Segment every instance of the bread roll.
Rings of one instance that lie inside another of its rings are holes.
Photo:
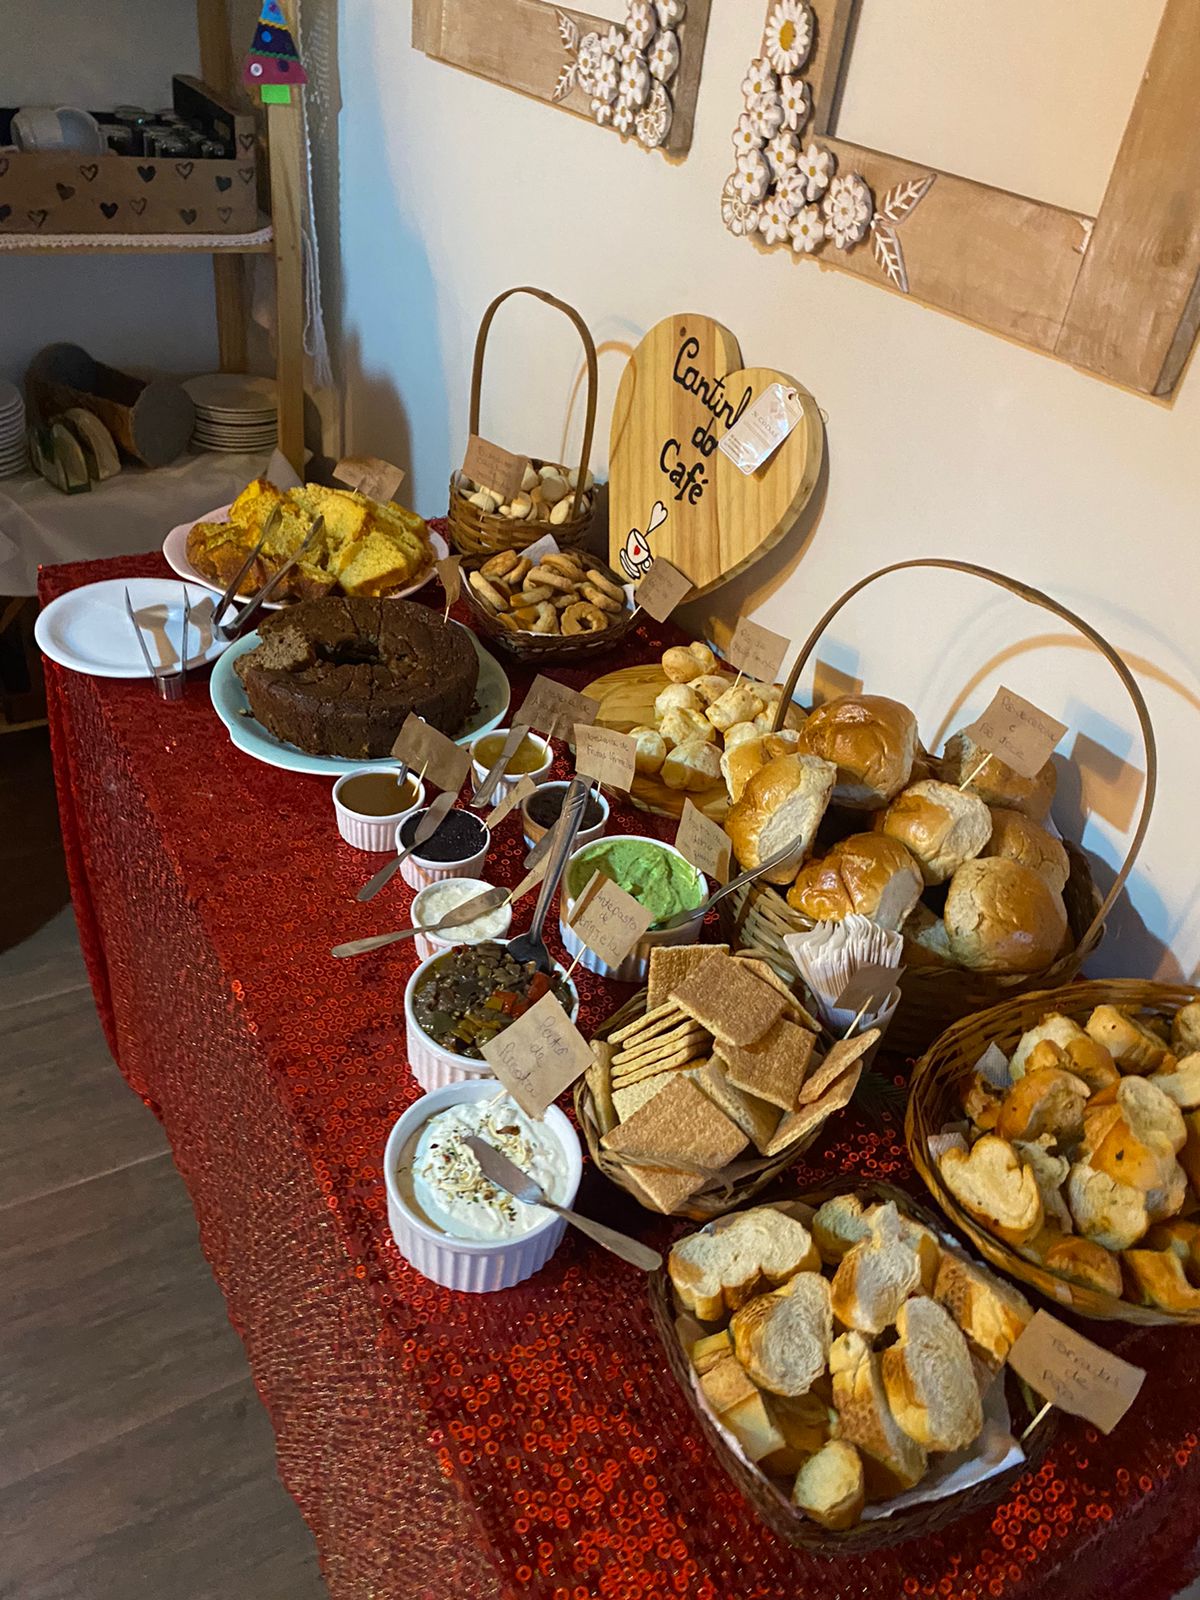
[[[781,864],[764,875],[768,882],[783,884],[791,882],[800,864],[808,853],[833,789],[837,771],[831,763],[814,756],[796,753],[772,758],[750,779],[736,804],[730,810],[725,825],[736,858],[744,869],[756,868],[762,861],[794,841],[796,849]]]
[[[1086,1025],[1088,1035],[1108,1050],[1122,1073],[1140,1074],[1153,1072],[1161,1066],[1168,1052],[1167,1044],[1146,1025],[1121,1008],[1111,1005],[1101,1005],[1094,1009]]]
[[[667,753],[667,745],[660,731],[656,728],[643,725],[635,727],[631,730],[631,735],[636,741],[635,766],[638,773],[646,775],[656,774],[661,768]]]
[[[1169,1312],[1200,1312],[1200,1291],[1189,1283],[1180,1257],[1172,1250],[1132,1249],[1124,1252],[1122,1258],[1138,1291],[1141,1302]]]
[[[1033,778],[1024,778],[999,758],[986,752],[963,730],[947,740],[940,763],[941,778],[957,787],[970,777],[969,789],[987,804],[1015,810],[1040,822],[1049,814],[1056,787],[1056,772],[1051,759]],[[986,755],[988,761],[978,771]]]
[[[743,743],[750,742],[760,737],[760,731],[752,720],[734,725],[725,731],[723,738],[725,752],[729,753],[739,745]]]
[[[702,708],[710,706],[733,686],[734,680],[725,673],[716,672],[702,675],[690,681],[690,687],[699,700]],[[759,710],[762,703],[760,699]]]
[[[920,1295],[902,1304],[895,1319],[899,1341],[882,1353],[882,1376],[888,1401],[898,1425],[918,1444],[928,1451],[946,1452],[965,1448],[976,1439],[984,1424],[980,1392],[966,1339],[950,1315],[936,1300]]]
[[[701,711],[702,703],[690,685],[685,683],[671,683],[657,695],[654,705],[654,715],[659,724],[671,711],[678,710]]]
[[[837,769],[834,802],[851,808],[873,810],[885,806],[909,781],[917,746],[917,721],[910,710],[898,702],[881,696],[847,695],[830,700],[810,714],[801,731],[799,750],[832,762]]]
[[[792,1495],[793,1503],[819,1524],[833,1531],[843,1531],[858,1523],[865,1503],[865,1483],[862,1461],[855,1447],[844,1439],[835,1439],[827,1442],[803,1464],[796,1477]]]
[[[1200,1278],[1200,1222],[1178,1219],[1157,1223],[1149,1229],[1142,1243],[1148,1249],[1173,1251],[1178,1257],[1190,1279]]]
[[[1027,1072],[1009,1090],[999,1111],[996,1126],[997,1136],[1013,1141],[1035,1141],[1047,1133],[1061,1146],[1075,1144],[1082,1135],[1084,1110],[1088,1097],[1087,1085],[1078,1078],[1057,1068],[1045,1068]]]
[[[839,921],[853,913],[864,915],[886,928],[897,932],[914,908],[922,890],[921,874],[916,862],[903,845],[881,833],[859,833],[840,841],[824,856],[801,869],[787,895],[788,904],[813,921]]]
[[[762,735],[755,733],[752,737],[730,746],[727,735],[725,751],[721,758],[721,768],[731,800],[735,802],[740,799],[751,778],[769,761],[779,756],[793,753],[792,739],[774,735]]]
[[[1184,1110],[1192,1110],[1200,1105],[1200,1051],[1195,1051],[1178,1060],[1170,1071],[1160,1069],[1148,1081],[1158,1088]]]
[[[806,1394],[825,1371],[832,1338],[832,1317],[829,1282],[817,1271],[798,1274],[776,1291],[756,1297],[735,1313],[730,1326],[737,1358],[753,1382],[770,1393],[792,1397]]]
[[[659,726],[663,737],[669,746],[678,745],[691,740],[712,741],[716,736],[715,730],[700,711],[683,707],[669,709],[661,719]],[[717,758],[719,769],[719,752]]]
[[[662,668],[665,675],[672,684],[686,684],[703,675],[707,669],[692,648],[680,646],[666,650],[662,658]]]
[[[1037,822],[1017,810],[997,806],[990,809],[992,827],[990,836],[981,853],[984,857],[996,856],[1017,861],[1033,869],[1058,893],[1062,892],[1069,877],[1070,862],[1064,845]]]
[[[957,963],[950,949],[944,920],[919,901],[906,921],[902,930],[905,942],[905,962],[910,965],[939,966],[955,966]]]
[[[1023,1033],[1013,1053],[1010,1064],[1010,1073],[1014,1080],[1024,1075],[1027,1058],[1040,1042],[1048,1040],[1064,1048],[1073,1040],[1087,1037],[1083,1028],[1072,1019],[1058,1013],[1046,1013],[1036,1026]]]
[[[1020,1244],[1037,1233],[1043,1225],[1043,1206],[1034,1174],[1020,1159],[1010,1143],[994,1135],[984,1134],[967,1154],[955,1149],[948,1149],[938,1160],[938,1169],[949,1190],[964,1209],[1009,1243]]]
[[[926,885],[940,884],[952,876],[957,867],[981,854],[993,830],[990,811],[977,797],[935,780],[926,780],[908,785],[874,821],[875,829],[903,844],[916,859]]]
[[[1062,900],[1035,871],[1002,857],[968,861],[953,874],[943,916],[949,948],[957,963],[974,970],[1007,973],[1033,973],[1048,967],[1060,950],[1067,932],[1067,914]]]
[[[719,783],[721,775],[720,757],[714,744],[700,738],[687,738],[668,751],[662,765],[660,775],[664,783],[672,789],[694,792],[698,792]]]
[[[1150,1223],[1143,1192],[1133,1186],[1120,1182],[1084,1163],[1076,1163],[1071,1169],[1067,1183],[1067,1200],[1079,1233],[1110,1251],[1124,1250],[1135,1244],[1146,1232]]]
[[[1049,1228],[1022,1248],[1022,1252],[1057,1276],[1105,1294],[1120,1298],[1122,1293],[1122,1279],[1118,1258],[1095,1240],[1073,1234],[1068,1236]]]
[[[959,1086],[959,1099],[965,1113],[975,1128],[983,1132],[994,1132],[1006,1091],[999,1089],[977,1070],[963,1080]]]
[[[1176,1054],[1181,1056],[1200,1050],[1200,1001],[1193,1001],[1182,1007],[1174,1016],[1171,1027],[1171,1042]]]
[[[714,701],[708,704],[706,714],[713,726],[720,731],[746,720],[752,720],[763,710],[763,703],[750,687],[743,684],[728,688]]]

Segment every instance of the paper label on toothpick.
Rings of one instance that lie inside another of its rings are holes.
[[[425,769],[425,778],[437,788],[457,794],[471,769],[471,753],[411,712],[392,747],[392,755],[406,763],[417,776]]]
[[[564,736],[577,725],[594,723],[599,710],[599,702],[539,673],[535,679],[517,715],[517,722],[530,726],[549,737]]]
[[[572,1022],[560,1002],[548,993],[499,1035],[482,1046],[482,1052],[499,1082],[507,1089],[526,1114],[540,1121],[549,1105],[592,1064],[592,1051]]]
[[[729,880],[731,866],[731,840],[721,826],[713,821],[689,799],[685,798],[674,846],[694,866],[721,885]]]
[[[727,431],[720,441],[719,447],[745,475],[751,475],[773,455],[803,418],[804,412],[797,389],[776,382],[770,385]]]
[[[1146,1372],[1103,1349],[1040,1309],[1013,1345],[1007,1363],[1041,1395],[1061,1409],[1085,1419],[1105,1433],[1111,1433],[1137,1397]]]
[[[545,876],[549,866],[552,852],[547,850],[510,894],[510,902],[514,905],[539,886]]]
[[[531,776],[525,775],[511,788],[485,818],[485,825],[490,829],[494,828],[527,798],[536,792],[537,785]]]
[[[447,606],[453,606],[461,595],[462,574],[461,569],[462,556],[458,554],[451,554],[437,561],[436,565],[445,593]]]
[[[514,455],[488,440],[471,434],[462,469],[465,475],[475,483],[500,497],[502,503],[508,503],[520,491],[526,470],[531,465],[527,457]]]
[[[665,621],[690,593],[693,586],[688,578],[664,558],[656,558],[634,591],[634,602],[656,620]]]
[[[576,770],[579,775],[590,777],[612,788],[626,792],[632,787],[636,771],[637,741],[632,737],[612,729],[586,723],[576,724],[574,731]]]
[[[790,640],[767,629],[747,618],[741,618],[725,655],[733,666],[748,677],[764,683],[774,683],[790,645]]]
[[[582,943],[610,967],[618,967],[633,950],[655,919],[653,913],[601,872],[596,871],[571,908],[570,926]]]
[[[1013,1082],[1008,1058],[995,1042],[989,1044],[977,1062],[975,1069],[992,1087],[1005,1092],[1011,1087]]]
[[[370,499],[385,505],[392,500],[405,475],[402,469],[387,461],[371,456],[353,456],[339,461],[333,471],[333,476],[340,482]]]
[[[905,968],[901,966],[895,967],[879,963],[871,963],[859,967],[850,977],[837,998],[836,1005],[839,1010],[857,1012],[864,1007],[871,1014],[880,1009],[899,982]]]
[[[1041,770],[1068,729],[1066,725],[1053,718],[1013,691],[1001,686],[983,715],[963,730],[980,748],[997,757],[1023,777],[1032,778]]]

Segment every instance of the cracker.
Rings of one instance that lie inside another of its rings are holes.
[[[585,1075],[594,1103],[601,1134],[607,1133],[618,1121],[612,1090],[611,1064],[613,1053],[611,1047],[603,1041],[592,1041],[593,1061]]]
[[[683,946],[656,946],[650,952],[648,970],[648,1007],[656,1008],[666,1001],[672,987],[681,982],[696,968],[713,955],[730,953],[728,944]]]
[[[765,959],[746,954],[739,954],[736,959],[784,996],[786,1004],[784,1015],[790,1020],[808,1028],[818,1034],[822,1026],[812,1016],[795,992]]]
[[[646,1059],[671,1053],[683,1042],[697,1043],[708,1038],[705,1030],[689,1020],[677,1028],[637,1046],[620,1052],[613,1060],[614,1076],[621,1077],[630,1068],[645,1064]]]
[[[880,1036],[880,1029],[872,1029],[853,1038],[840,1040],[833,1045],[824,1059],[805,1080],[800,1092],[800,1103],[809,1103],[816,1100],[856,1062],[862,1059]]]
[[[609,1036],[609,1043],[619,1046],[634,1038],[659,1032],[663,1027],[673,1025],[673,1021],[684,1021],[685,1017],[678,1007],[668,1003],[647,1010],[641,1017],[619,1029]]]
[[[671,989],[671,999],[710,1031],[719,1042],[741,1048],[756,1044],[781,1017],[785,1003],[782,995],[745,968],[745,964],[724,955],[710,957]]]
[[[759,1152],[765,1154],[766,1146],[778,1126],[781,1115],[779,1108],[730,1084],[725,1075],[723,1058],[717,1053],[710,1060],[698,1066],[687,1069],[689,1078],[749,1137]]]
[[[613,1098],[618,1119],[622,1122],[626,1121],[639,1109],[667,1086],[674,1074],[670,1071],[652,1074],[625,1087],[618,1088],[614,1093]]]
[[[765,1153],[769,1156],[781,1154],[814,1129],[818,1127],[834,1113],[848,1105],[856,1089],[863,1069],[862,1062],[858,1060],[830,1086],[821,1098],[783,1117]]]
[[[796,1109],[816,1041],[815,1034],[781,1018],[753,1049],[740,1049],[722,1045],[719,1051],[726,1064],[724,1070],[730,1084],[788,1112]]]
[[[676,1072],[672,1082],[630,1118],[604,1136],[603,1147],[616,1155],[629,1155],[668,1166],[675,1160],[709,1171],[719,1171],[745,1148],[748,1142],[741,1130],[686,1077]],[[704,1180],[702,1173],[696,1186]]]
[[[709,1043],[706,1037],[702,1035],[702,1042],[693,1043],[668,1056],[648,1061],[630,1068],[627,1073],[613,1080],[613,1090],[627,1087],[634,1083],[663,1072],[677,1071],[690,1066],[707,1055]]]
[[[703,1186],[706,1180],[701,1174],[683,1172],[676,1169],[651,1167],[625,1167],[622,1174],[623,1179],[646,1208],[668,1215],[672,1214]]]

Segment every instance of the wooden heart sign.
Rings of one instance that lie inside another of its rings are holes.
[[[711,319],[691,313],[672,316],[651,329],[631,356],[622,378],[614,408],[610,444],[610,565],[635,582],[656,557],[664,557],[693,582],[695,594],[704,594],[739,573],[772,548],[794,524],[814,490],[823,454],[823,427],[815,401],[793,378],[766,368],[742,368],[740,347],[730,331]],[[726,432],[775,382],[796,393],[804,415],[782,445],[754,473],[747,475],[718,447]]]

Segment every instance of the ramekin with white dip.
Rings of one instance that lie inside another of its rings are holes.
[[[443,934],[420,932],[413,939],[421,961],[458,944],[474,944],[491,940],[504,941],[509,935],[512,919],[512,908],[510,903],[465,924],[447,929]],[[413,926],[421,929],[433,927],[452,910],[494,887],[481,879],[445,879],[428,885],[413,898],[411,913]]]

